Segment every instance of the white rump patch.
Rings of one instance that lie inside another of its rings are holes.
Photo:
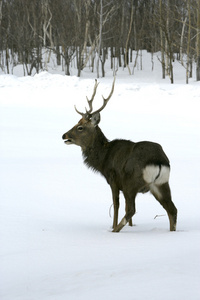
[[[147,165],[143,171],[143,179],[144,179],[146,183],[151,184],[153,183],[157,185],[161,185],[169,181],[170,169],[169,167],[161,165],[160,167],[155,165]]]

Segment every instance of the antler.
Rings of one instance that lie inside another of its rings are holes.
[[[89,100],[87,96],[86,96],[88,104],[90,109],[88,111],[86,108],[86,111],[89,115],[91,113],[93,108],[92,107],[92,103],[96,94],[96,92],[99,82],[98,84],[97,79],[95,79],[94,91],[93,92],[91,100]]]
[[[114,91],[115,80],[115,76],[114,78],[111,91],[108,97],[106,98],[105,98],[102,96],[104,102],[103,103],[103,104],[99,109],[92,113],[92,115],[98,113],[104,109],[112,95]]]
[[[87,119],[92,111],[93,107],[92,108],[92,103],[96,94],[96,92],[99,82],[98,84],[97,79],[95,79],[95,83],[93,93],[91,99],[89,100],[87,96],[86,96],[89,107],[89,109],[88,111],[85,107],[86,111],[86,113],[82,113],[77,110],[76,105],[75,108],[76,112],[80,114],[80,115],[86,119]]]
[[[82,113],[77,110],[76,105],[75,108],[76,112],[80,114],[84,119],[90,119],[88,118],[97,113],[98,113],[104,109],[112,95],[114,91],[115,80],[115,76],[114,78],[111,91],[108,97],[106,98],[103,97],[103,104],[99,109],[94,112],[92,112],[93,106],[92,108],[92,103],[96,94],[96,92],[99,82],[98,84],[97,79],[95,79],[95,83],[93,93],[91,99],[89,100],[87,96],[86,96],[89,107],[89,110],[86,109],[86,113]]]

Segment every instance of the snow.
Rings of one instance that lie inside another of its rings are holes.
[[[170,183],[174,202],[178,210],[177,232],[169,232],[169,224],[167,214],[151,194],[138,195],[136,203],[137,212],[133,219],[134,227],[125,226],[120,233],[111,233],[113,212],[111,207],[111,218],[109,212],[112,201],[110,188],[103,177],[88,170],[82,161],[80,148],[75,146],[66,146],[61,139],[62,135],[78,122],[80,116],[74,111],[74,103],[80,111],[86,106],[86,95],[90,96],[93,89],[95,74],[84,71],[81,78],[64,76],[61,72],[43,72],[32,77],[0,74],[1,99],[0,104],[0,189],[0,300],[50,300],[121,299],[125,298],[136,300],[200,299],[200,197],[200,120],[199,116],[200,100],[200,84],[191,78],[189,85],[185,85],[185,72],[180,65],[175,64],[175,84],[171,85],[168,78],[164,81],[160,79],[161,66],[151,72],[150,58],[146,55],[143,64],[144,71],[135,70],[134,76],[129,76],[126,69],[118,71],[114,94],[101,116],[100,127],[109,139],[124,138],[135,141],[148,140],[160,143],[170,159],[171,165]],[[100,78],[94,109],[102,104],[102,95],[107,96],[112,84],[112,75],[108,70],[106,78]],[[121,194],[120,219],[124,214],[124,200]]]

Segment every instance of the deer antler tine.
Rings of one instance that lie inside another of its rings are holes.
[[[105,99],[102,95],[103,101],[104,101],[102,106],[100,107],[101,108],[92,113],[93,114],[94,114],[103,110],[107,104],[112,95],[114,91],[115,80],[116,78],[115,76],[114,78],[111,91],[108,97],[106,98]]]
[[[74,106],[77,113],[81,115],[83,118],[88,119],[94,114],[99,112],[103,110],[103,109],[107,104],[107,103],[111,97],[114,91],[115,80],[115,76],[114,78],[111,91],[108,97],[106,98],[105,99],[102,95],[103,99],[104,103],[103,103],[102,107],[94,112],[91,111],[93,110],[92,103],[96,94],[96,92],[99,82],[98,84],[97,79],[95,79],[95,83],[93,93],[91,98],[90,101],[86,95],[86,98],[89,106],[89,110],[88,111],[85,107],[86,113],[81,113],[81,112],[77,110],[76,106]]]
[[[78,111],[75,105],[74,106],[74,107],[77,113],[79,113],[83,118],[85,114]]]
[[[86,95],[86,98],[89,106],[89,110],[85,110],[88,112],[86,113],[91,113],[93,108],[92,105],[92,103],[96,94],[96,92],[99,82],[98,84],[97,79],[95,79],[95,83],[93,93],[91,98],[90,101]]]
[[[86,112],[87,113],[91,113],[93,108],[92,105],[92,98],[90,101],[86,95],[86,97],[89,107],[89,110],[86,109],[88,108],[85,108]]]
[[[104,101],[108,102],[112,95],[114,91],[115,80],[116,78],[115,76],[114,78],[111,91],[108,97],[106,98],[105,98],[102,96],[104,100]]]
[[[81,113],[81,112],[77,110],[76,106],[74,106],[77,113],[79,113],[82,117],[87,119],[90,116],[88,115],[92,112],[93,106],[92,108],[92,103],[96,93],[97,87],[99,83],[98,84],[97,79],[95,79],[95,83],[93,93],[91,98],[90,101],[86,95],[86,98],[89,106],[89,110],[88,111],[85,107],[86,113]]]

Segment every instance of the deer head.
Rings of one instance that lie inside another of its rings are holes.
[[[99,83],[95,79],[95,83],[93,92],[92,96],[90,100],[86,96],[89,107],[88,111],[87,108],[85,113],[83,113],[77,110],[76,105],[75,108],[76,112],[82,116],[82,117],[76,125],[70,130],[64,134],[62,138],[66,141],[64,141],[66,145],[74,144],[82,147],[83,150],[94,142],[96,133],[98,129],[97,128],[100,121],[100,112],[104,109],[112,95],[114,91],[115,78],[114,78],[111,91],[108,97],[106,98],[105,99],[102,95],[103,100],[103,104],[98,110],[94,111],[93,110],[93,106],[92,106],[94,98],[95,97],[97,88]]]

